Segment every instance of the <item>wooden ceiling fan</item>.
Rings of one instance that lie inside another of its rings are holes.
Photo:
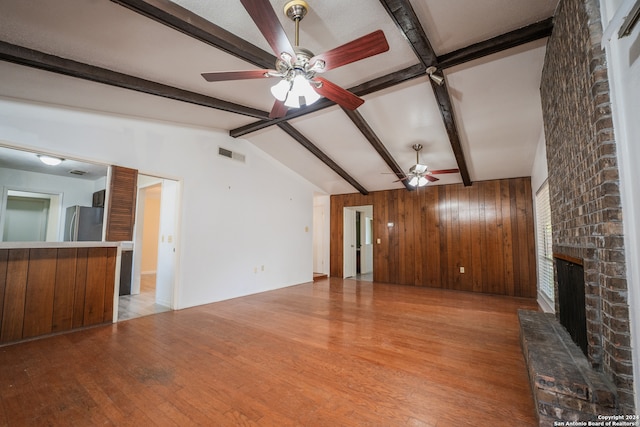
[[[338,67],[385,52],[389,47],[382,30],[378,30],[321,54],[315,55],[307,49],[299,47],[299,23],[308,11],[307,2],[300,0],[289,1],[284,8],[286,15],[295,22],[295,48],[290,42],[274,10],[268,0],[241,0],[241,2],[267,41],[277,57],[274,69],[201,73],[208,82],[235,80],[265,78],[281,78],[279,82],[270,89],[276,100],[268,117],[272,118],[283,117],[289,108],[298,108],[302,105],[310,105],[321,97],[325,97],[347,109],[354,110],[362,104],[364,100],[326,79],[317,75]]]

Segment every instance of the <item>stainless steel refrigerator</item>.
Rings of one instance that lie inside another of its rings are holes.
[[[67,208],[66,213],[65,222],[64,241],[101,241],[102,239],[104,208],[100,207],[71,206]]]

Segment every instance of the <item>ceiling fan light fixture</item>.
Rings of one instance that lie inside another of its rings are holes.
[[[302,95],[305,99],[305,104],[310,105],[318,101],[321,97],[314,89],[312,86],[312,83],[305,79],[305,83],[302,86]]]
[[[318,101],[321,97],[314,89],[311,82],[302,74],[297,74],[291,81],[287,80],[283,80],[272,88],[272,94],[281,101],[284,100],[278,97],[283,95],[281,91],[287,90],[286,95],[285,105],[290,108],[300,108],[300,97],[304,98],[304,105],[310,105]],[[281,85],[284,81],[287,85]]]
[[[291,91],[288,95],[284,104],[286,106],[289,108],[300,108],[300,104],[299,97],[294,95]]]
[[[285,101],[289,92],[291,88],[291,81],[284,79],[281,80],[275,85],[271,87],[271,93],[277,100],[281,101]]]
[[[56,157],[45,155],[37,155],[41,162],[49,166],[56,166],[60,164],[64,159]]]
[[[413,187],[422,187],[428,184],[430,182],[424,176],[414,175],[407,184]]]

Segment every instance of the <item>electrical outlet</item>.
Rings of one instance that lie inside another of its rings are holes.
[[[465,273],[465,269],[464,267],[460,267],[460,273],[463,274]]]
[[[263,264],[261,267],[261,271],[264,271],[265,270],[265,266]]]

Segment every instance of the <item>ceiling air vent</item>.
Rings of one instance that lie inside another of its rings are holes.
[[[80,170],[70,170],[69,173],[72,174],[82,176],[87,174],[88,172]]]
[[[245,163],[245,155],[231,151],[222,147],[219,147],[219,155],[225,157]]]

